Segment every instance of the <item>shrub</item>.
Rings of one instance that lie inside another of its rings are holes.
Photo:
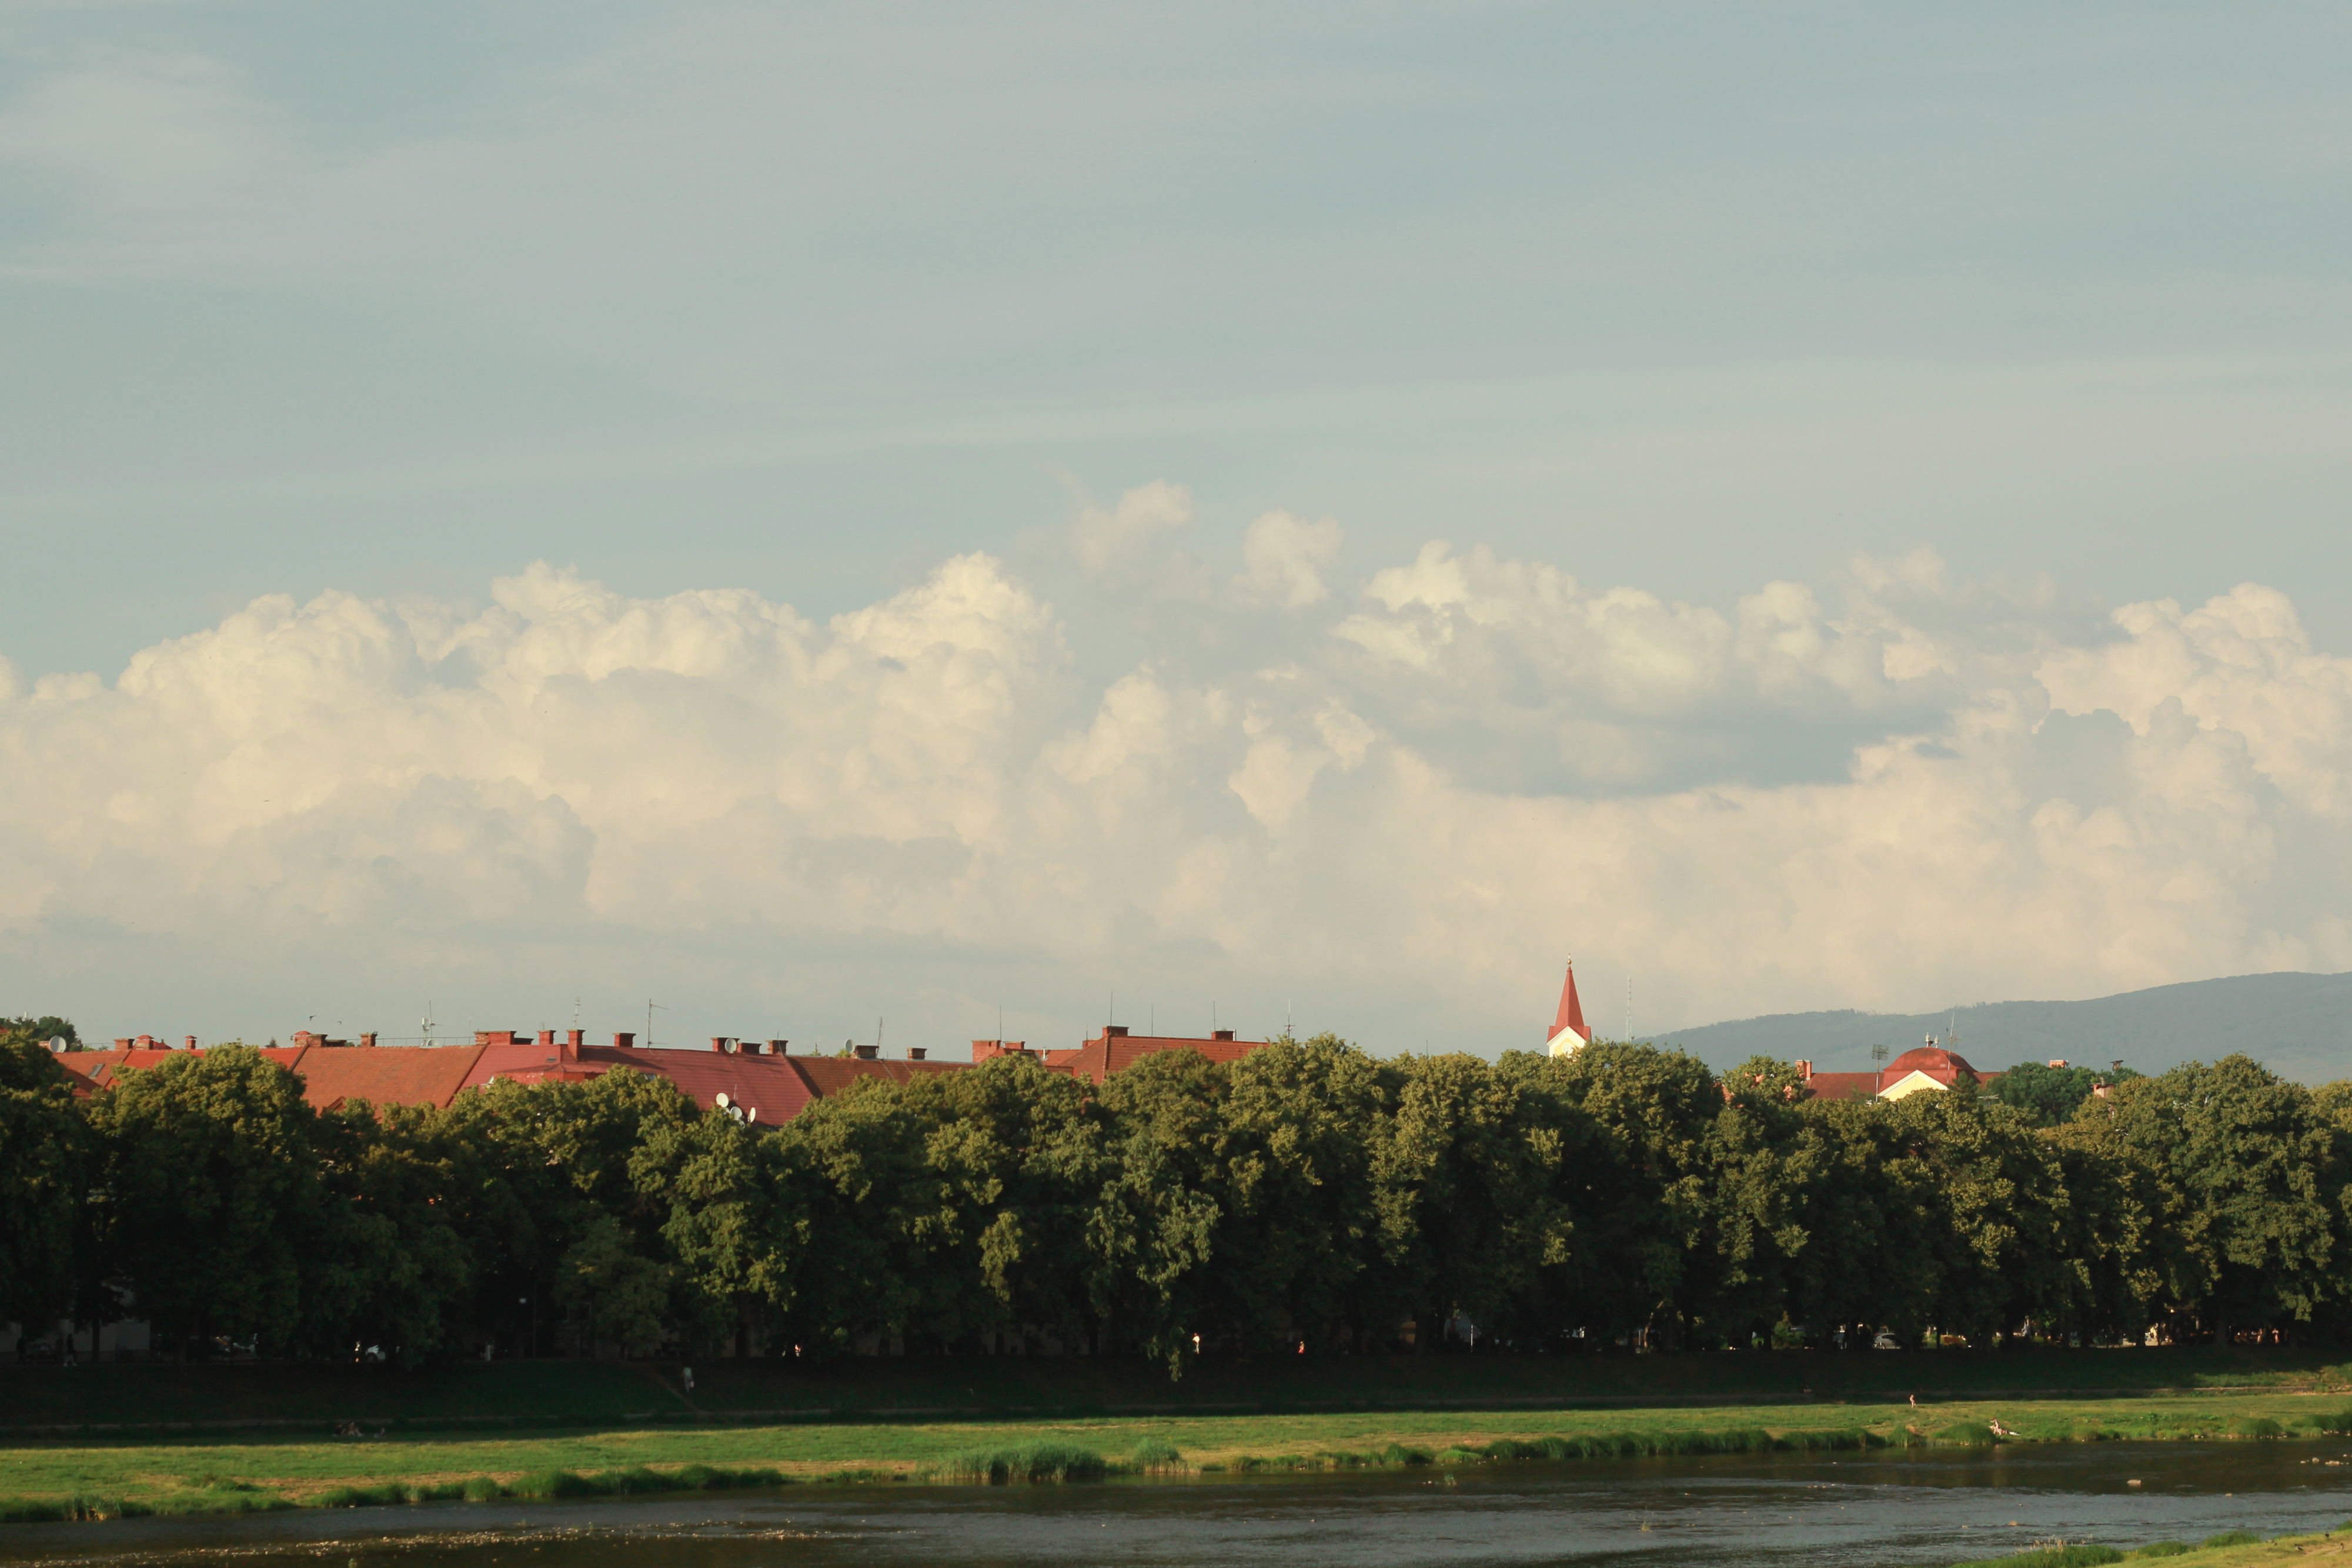
[[[2126,1554],[2113,1547],[2087,1542],[2039,1547],[2009,1556],[1958,1564],[1955,1568],[2089,1568],[2123,1561]]]
[[[942,1474],[1006,1485],[1013,1481],[1053,1482],[1099,1479],[1108,1472],[1108,1463],[1097,1454],[1066,1445],[1045,1444],[1024,1448],[974,1451],[950,1457],[940,1467]]]
[[[2170,1541],[2162,1541],[2143,1545],[2129,1554],[2136,1558],[2154,1558],[2181,1555],[2191,1550],[2186,1543]]]
[[[1148,1473],[1174,1470],[1182,1468],[1182,1455],[1175,1447],[1162,1439],[1148,1437],[1139,1443],[1130,1457],[1129,1464],[1132,1469]]]
[[[505,1496],[505,1490],[495,1479],[486,1476],[478,1476],[469,1479],[462,1484],[461,1494],[466,1500],[478,1501],[496,1500]]]
[[[2228,1430],[2231,1436],[2237,1437],[2273,1438],[2284,1436],[2285,1430],[2277,1421],[2268,1418],[2250,1416],[2239,1416],[2229,1420]]]
[[[529,1473],[518,1478],[508,1489],[514,1497],[530,1500],[548,1500],[598,1496],[597,1488],[586,1479],[572,1472],[562,1470],[541,1470]]]
[[[2230,1531],[2211,1536],[2200,1543],[2200,1549],[2210,1549],[2222,1547],[2260,1543],[2262,1537],[2244,1531]]]

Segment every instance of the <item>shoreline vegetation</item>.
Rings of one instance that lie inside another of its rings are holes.
[[[2352,1552],[2352,1520],[2331,1531],[2283,1535],[2267,1540],[2245,1531],[2229,1531],[2196,1542],[2160,1541],[2126,1549],[2095,1542],[2046,1542],[2017,1553],[1956,1563],[1952,1568],[2097,1568],[2124,1562],[2158,1559],[2179,1562],[2183,1568],[2258,1568]]]
[[[2172,1391],[2120,1397],[2057,1394],[1910,1401],[1885,1395],[1842,1402],[1532,1410],[1402,1407],[945,1420],[805,1420],[755,1425],[702,1412],[698,1425],[587,1423],[576,1428],[499,1432],[415,1424],[344,1437],[254,1432],[240,1437],[97,1436],[71,1441],[33,1432],[22,1420],[0,1423],[0,1522],[52,1521],[474,1500],[562,1500],[809,1485],[1053,1483],[1139,1478],[1329,1472],[1768,1453],[1856,1452],[2102,1441],[2314,1441],[2352,1435],[2342,1369],[2284,1366],[2271,1386],[2228,1392]],[[2117,1352],[2059,1358],[1921,1354],[1904,1358],[1927,1384],[1940,1362],[1968,1362],[1987,1375],[2011,1359],[2065,1359],[2084,1381]],[[2216,1364],[2175,1369],[2213,1378],[2234,1369]],[[1815,1364],[1828,1357],[1758,1357]],[[219,1368],[252,1375],[278,1368]],[[24,1378],[0,1375],[0,1393]]]

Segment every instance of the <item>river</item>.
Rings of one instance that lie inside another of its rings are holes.
[[[796,1488],[778,1492],[557,1504],[444,1504],[191,1521],[140,1520],[75,1525],[0,1526],[0,1564],[87,1563],[372,1568],[1038,1568],[1100,1564],[1377,1568],[1387,1564],[1769,1565],[1844,1568],[1942,1564],[2014,1551],[2053,1537],[2129,1545],[2246,1529],[2266,1535],[2328,1530],[2352,1517],[2352,1446],[2338,1441],[2023,1446],[1836,1458],[1797,1455],[1642,1461],[1528,1462],[1334,1475],[1209,1478],[1067,1486]]]

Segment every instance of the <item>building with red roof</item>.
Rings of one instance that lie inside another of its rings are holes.
[[[1576,983],[1571,958],[1567,964],[1565,978],[1555,1019],[1547,1034],[1547,1050],[1553,1056],[1570,1056],[1591,1041],[1593,1033],[1585,1020]]]
[[[1808,1060],[1794,1063],[1814,1099],[1900,1099],[1920,1092],[1949,1090],[1964,1079],[1981,1084],[1999,1075],[1979,1071],[1960,1055],[1930,1041],[1898,1057],[1879,1071],[1864,1072],[1816,1072]]]
[[[885,1060],[869,1045],[845,1058],[790,1056],[786,1041],[714,1038],[709,1051],[639,1048],[633,1033],[616,1033],[610,1047],[588,1045],[583,1030],[564,1031],[485,1030],[464,1045],[378,1047],[373,1034],[362,1034],[356,1043],[299,1031],[293,1046],[264,1049],[260,1053],[301,1079],[306,1100],[323,1112],[354,1102],[448,1107],[462,1092],[500,1080],[520,1082],[585,1082],[614,1070],[632,1071],[668,1080],[702,1109],[721,1108],[744,1122],[764,1126],[781,1125],[812,1103],[866,1080],[898,1082],[963,1069],[963,1063],[928,1061],[919,1048],[905,1060]],[[110,1050],[58,1054],[78,1095],[84,1097],[118,1083],[122,1071],[153,1068],[182,1053],[203,1054],[192,1036],[178,1049],[152,1037],[137,1037]]]
[[[1192,1050],[1213,1061],[1232,1062],[1265,1045],[1266,1041],[1240,1040],[1234,1030],[1214,1030],[1210,1037],[1133,1036],[1127,1026],[1106,1025],[1101,1034],[1075,1048],[1030,1052],[1024,1041],[972,1040],[971,1056],[975,1063],[1002,1055],[1034,1054],[1047,1070],[1083,1078],[1097,1084],[1150,1055],[1175,1050]]]

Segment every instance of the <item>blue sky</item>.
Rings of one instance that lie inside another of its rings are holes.
[[[633,602],[735,591],[820,625],[920,601],[975,553],[1035,604],[1062,652],[1008,653],[1004,778],[1023,776],[1140,671],[1255,747],[1248,682],[1293,664],[1370,731],[1490,805],[1638,814],[1691,791],[1851,786],[1869,747],[1906,735],[1964,754],[1969,713],[2053,702],[2048,660],[2148,645],[2111,612],[2266,585],[2294,619],[2247,713],[2327,706],[2351,640],[2346,299],[2352,19],[2326,5],[1060,7],[31,5],[0,6],[0,644],[18,687],[88,671],[129,711],[119,680],[142,650],[195,636],[216,675],[248,602],[342,593],[399,612],[377,629],[446,683],[474,680],[417,653],[541,562]],[[755,1003],[843,1034],[895,993],[950,1035],[988,989],[1027,988],[1040,1030],[1077,1028],[1097,987],[1307,997],[1343,1028],[1494,1049],[1547,1018],[1555,949],[1650,975],[1652,1029],[1780,1006],[1928,1007],[2018,993],[2079,995],[2269,963],[2342,967],[2334,906],[2279,867],[2340,851],[2331,721],[2310,721],[2304,773],[2244,742],[2270,870],[2170,863],[2194,832],[2137,823],[2138,867],[2211,920],[2197,875],[2235,890],[2207,957],[2152,935],[2068,948],[2021,975],[2000,940],[1902,960],[1790,915],[1758,968],[1724,980],[1666,940],[1695,900],[1788,905],[1791,842],[1746,862],[1599,887],[1496,888],[1500,925],[1436,935],[1320,914],[1297,884],[1216,883],[1321,933],[1276,961],[1167,889],[1138,899],[1151,936],[1036,936],[1013,988],[981,918],[876,904],[853,927],[809,915],[733,934],[748,945],[860,943],[856,982],[770,985],[751,956],[693,969],[714,1032]],[[157,976],[151,1012],[210,986],[205,1030],[291,1016],[275,938],[222,949],[205,928],[266,883],[226,867],[199,814],[137,852],[185,907],[142,925],[71,811],[28,789],[0,831],[25,893],[0,928],[0,980],[103,1011],[122,955]],[[1840,637],[1934,643],[1946,670],[1799,697],[1760,674],[1616,686],[1541,626],[1624,589],[1683,611],[1688,653],[1773,582],[1810,584]],[[493,768],[419,758],[333,820],[389,865],[423,852],[386,828],[434,777],[572,810],[593,846],[550,886],[594,906],[614,954],[660,949],[703,927],[614,881],[622,830],[568,796],[541,759]],[[288,894],[325,945],[297,967],[383,1013],[439,960],[382,958],[382,924],[467,941],[405,904],[326,912]],[[1335,876],[1384,857],[1324,771],[1296,810],[1159,847],[1282,863],[1281,836],[1315,819]],[[892,825],[812,813],[766,848],[787,883],[848,841],[979,848],[977,819],[934,803]],[[1331,660],[1414,614],[1521,629],[1471,667],[1340,671]],[[2151,654],[2076,697],[2158,745],[2164,689],[2210,735],[2259,723],[2195,704],[2196,676]],[[69,737],[24,695],[16,755],[75,778],[137,766],[126,729]],[[2051,800],[2096,811],[2091,785],[2011,761],[1979,782],[2027,842]],[[1433,540],[1499,562],[1476,613],[1402,580]],[[1081,841],[1036,823],[987,863],[1054,864]],[[1244,801],[1223,764],[1178,793],[1219,821]],[[513,968],[542,1012],[585,959]],[[215,736],[186,764],[214,784],[237,746]],[[1389,944],[1436,943],[1404,977]],[[1139,850],[1116,832],[1073,864]],[[1365,896],[1438,897],[1408,878]],[[2035,716],[2032,745],[2078,757]],[[2219,671],[2239,655],[2184,632]]]

